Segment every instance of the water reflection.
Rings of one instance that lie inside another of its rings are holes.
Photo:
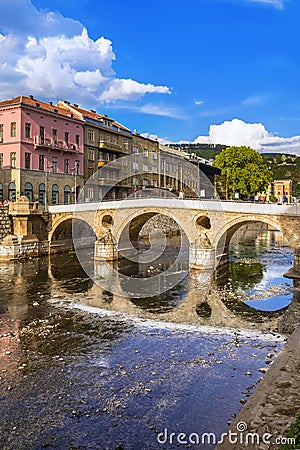
[[[0,336],[3,431],[0,437],[0,445],[4,448],[53,448],[103,448],[103,442],[114,449],[122,436],[124,448],[154,448],[157,432],[166,428],[191,432],[196,430],[200,433],[209,430],[219,433],[225,431],[228,419],[241,408],[240,398],[247,398],[261,375],[260,369],[266,361],[266,355],[275,355],[281,344],[275,343],[278,333],[290,333],[300,320],[300,280],[293,282],[282,277],[286,265],[291,265],[292,257],[290,250],[269,241],[262,246],[255,241],[252,245],[232,247],[229,263],[208,280],[202,272],[192,272],[174,288],[162,296],[139,299],[129,299],[115,294],[91,282],[72,253],[25,261],[0,264],[1,277],[0,294]],[[271,330],[274,340],[263,339],[257,330]],[[275,303],[278,296],[290,298],[290,305]],[[87,264],[94,264],[92,254],[85,252]],[[209,327],[230,327],[235,330],[219,331]],[[128,262],[118,262],[130,272]],[[265,312],[261,302],[270,302]],[[196,327],[178,325],[193,323]],[[245,270],[240,267],[247,267],[247,276],[243,277]],[[87,311],[100,312],[97,316]]]
[[[82,268],[75,253],[58,254],[43,258],[21,262],[5,263],[0,264],[2,282],[0,286],[1,303],[0,312],[10,319],[32,319],[43,316],[49,304],[58,303],[72,305],[84,304],[106,310],[117,311],[140,318],[161,320],[212,326],[275,329],[282,328],[281,317],[285,317],[290,307],[295,311],[299,305],[299,288],[297,282],[283,278],[283,274],[292,264],[293,255],[291,251],[280,239],[277,233],[268,232],[254,241],[243,243],[236,243],[231,246],[229,263],[222,266],[208,281],[206,274],[199,272],[192,272],[176,286],[161,295],[142,298],[128,298],[112,293],[109,285],[101,287],[93,283]],[[94,264],[93,252],[84,251],[83,255],[87,264],[93,265],[95,277],[105,278],[107,265]],[[137,264],[124,260],[116,262],[119,270],[139,277]],[[166,261],[161,262],[152,270],[165,270]],[[143,266],[142,271],[150,270]],[[187,267],[178,267],[179,271]]]

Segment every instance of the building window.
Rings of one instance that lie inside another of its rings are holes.
[[[40,144],[44,144],[45,140],[45,128],[42,126],[40,126],[40,134],[39,132],[40,140]]]
[[[57,172],[57,157],[53,157],[52,160],[52,172],[55,173]]]
[[[39,204],[44,205],[45,205],[46,201],[46,188],[44,183],[41,183],[39,186]]]
[[[94,188],[88,188],[87,193],[87,195],[88,201],[92,201],[94,197]]]
[[[148,150],[146,149],[143,150],[143,155],[144,157],[148,157]]]
[[[71,190],[70,186],[66,185],[64,188],[64,204],[66,204],[66,205],[71,203]]]
[[[133,161],[133,170],[138,170],[139,168],[139,166],[137,162]]]
[[[69,132],[65,132],[65,143],[67,147],[69,144]]]
[[[56,146],[57,142],[57,129],[52,129],[52,132],[53,144],[55,144]]]
[[[146,187],[148,184],[148,179],[143,179],[143,183],[142,181],[144,187]]]
[[[31,136],[31,123],[26,123],[25,126],[25,136],[26,138],[30,138]]]
[[[157,166],[152,166],[152,173],[157,173]]]
[[[3,201],[3,186],[1,182],[0,185],[0,200]]]
[[[39,155],[39,170],[44,170],[45,168],[45,160],[44,155]]]
[[[137,146],[133,146],[133,154],[139,154],[139,148]]]
[[[11,137],[16,137],[16,122],[12,122],[11,125]]]
[[[0,143],[4,142],[3,141],[3,131],[4,129],[3,124],[0,124]]]
[[[148,172],[148,165],[143,164],[143,172]]]
[[[64,162],[64,173],[67,174],[69,173],[69,159],[65,159]]]
[[[55,183],[52,187],[52,203],[53,205],[57,205],[59,202],[59,190],[57,185]]]
[[[95,131],[91,129],[88,129],[88,140],[91,141],[95,141]]]
[[[157,159],[157,153],[154,151],[152,151],[152,157],[153,159]]]
[[[0,153],[0,169],[4,168],[3,167],[3,153]]]
[[[31,183],[27,182],[25,185],[25,196],[31,201],[33,201],[33,188]]]
[[[95,154],[94,150],[89,149],[88,152],[88,160],[95,161]]]
[[[15,201],[16,199],[16,186],[14,182],[12,182],[9,184],[8,191],[8,199],[12,201]]]
[[[88,168],[88,178],[91,178],[94,174],[95,172],[93,168]]]
[[[123,139],[123,149],[128,150],[129,146],[128,141],[127,139]]]
[[[30,169],[31,167],[30,168],[31,164],[31,154],[29,153],[25,153],[25,169]]]
[[[16,152],[11,152],[10,155],[10,162],[11,168],[16,168]]]
[[[153,187],[157,187],[157,180],[156,179],[152,179],[152,183]]]
[[[81,161],[77,160],[75,162],[75,171],[76,175],[79,175],[80,169],[80,162]]]
[[[80,143],[80,135],[76,134],[76,140],[75,141],[77,146],[79,147]]]

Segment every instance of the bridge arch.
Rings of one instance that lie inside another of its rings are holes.
[[[265,216],[259,217],[240,216],[226,222],[225,227],[216,234],[213,244],[218,248],[219,243],[222,242],[225,248],[228,248],[231,239],[237,230],[241,228],[244,225],[252,223],[264,223],[270,226],[273,230],[277,230],[283,233],[284,236],[284,231],[281,226],[277,221],[270,217]]]
[[[129,215],[127,210],[126,216],[116,213],[114,216],[114,222],[112,230],[117,243],[126,229],[128,230],[131,242],[136,241],[143,226],[153,217],[157,215],[161,215],[169,218],[177,224],[179,230],[186,235],[189,242],[192,243],[198,238],[198,231],[195,225],[192,213],[184,209],[178,212],[174,209],[172,213],[167,209],[156,208],[135,210]],[[190,220],[187,220],[187,215],[191,215]]]
[[[49,249],[50,253],[64,251],[74,249],[74,247],[78,246],[82,247],[95,245],[94,244],[96,240],[96,235],[92,225],[86,220],[79,217],[75,217],[72,213],[59,218],[53,225],[51,231],[49,234]]]

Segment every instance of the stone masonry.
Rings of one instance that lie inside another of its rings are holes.
[[[8,210],[8,206],[0,206],[0,242],[7,236],[11,234],[12,234],[12,224],[11,220],[9,216]]]

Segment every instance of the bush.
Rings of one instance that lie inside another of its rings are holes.
[[[291,426],[287,433],[286,437],[289,438],[294,438],[296,443],[292,444],[285,444],[281,446],[281,450],[286,450],[299,449],[300,447],[300,413],[296,416],[296,420]]]

